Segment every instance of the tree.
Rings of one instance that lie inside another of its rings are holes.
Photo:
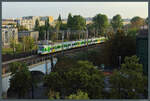
[[[74,15],[72,21],[73,21],[72,28],[74,30],[81,30],[85,29],[86,23],[86,21],[82,16],[78,15]]]
[[[65,98],[68,99],[77,99],[78,100],[89,99],[88,94],[84,92],[83,93],[80,89],[79,91],[78,89],[77,94],[72,94]]]
[[[93,22],[97,31],[98,34],[99,32],[99,35],[106,35],[104,34],[108,26],[109,25],[107,16],[103,14],[97,14],[97,15],[93,17]]]
[[[123,26],[123,21],[120,15],[118,14],[114,16],[113,17],[111,21],[111,24],[115,32],[119,29],[121,29]]]
[[[39,31],[39,27],[40,25],[39,24],[39,20],[37,19],[36,18],[34,30],[37,31]]]
[[[73,18],[70,12],[68,15],[67,23],[67,27],[71,29],[72,29],[73,22]]]
[[[46,31],[45,35],[46,33],[45,37],[48,41],[49,37],[49,33],[50,29],[49,19],[48,18],[45,22],[45,31]]]
[[[143,75],[143,73],[142,64],[138,64],[139,60],[136,56],[132,56],[130,57],[126,57],[123,64],[122,63],[121,68],[118,72],[117,69],[110,78],[110,82],[112,86],[111,94],[111,98],[116,98],[119,99],[117,98],[127,99],[125,98],[131,99],[140,98],[141,96],[139,95],[143,94],[144,96],[145,90],[147,93],[147,77]]]
[[[52,89],[53,91],[58,92],[60,93],[60,97],[63,98],[66,96],[69,96],[71,94],[76,93],[78,89],[82,90],[83,92],[87,92],[90,99],[91,98],[102,98],[102,93],[103,89],[102,89],[104,85],[103,84],[103,74],[95,68],[92,64],[87,61],[79,61],[74,64],[70,61],[76,61],[69,59],[67,59],[68,62],[66,63],[70,63],[69,65],[64,62],[64,59],[62,63],[66,65],[58,65],[54,68],[53,72],[45,77],[45,82],[48,88],[48,89]],[[61,67],[56,67],[59,66]]]
[[[145,20],[145,24],[148,25],[148,16]]]
[[[89,35],[87,36],[92,37],[96,37],[95,32],[95,28],[94,24],[89,23],[91,24],[87,24],[87,28]]]
[[[57,92],[50,90],[48,94],[49,99],[53,100],[54,99],[60,99],[60,97],[59,92]]]
[[[61,29],[60,29],[62,24],[61,15],[59,13],[59,16],[57,20],[57,22],[55,28],[57,32],[56,33],[57,39],[61,39],[61,36],[59,32]]]
[[[58,22],[60,25],[62,22],[61,15],[59,13]]]
[[[104,47],[103,49],[102,47],[103,56],[102,56],[104,61],[103,61],[105,65],[110,66],[114,68],[119,68],[120,65],[119,60],[119,56],[121,56],[121,63],[122,63],[126,55],[127,56],[131,56],[136,54],[136,44],[135,40],[136,42],[135,38],[131,37],[132,36],[127,36],[124,31],[120,30],[118,30],[115,35],[114,33],[113,36],[108,40],[106,40]]]
[[[28,31],[28,29],[22,25],[18,25],[18,31]]]
[[[35,47],[37,46],[34,44],[35,42],[33,38],[29,36],[24,36],[22,39],[22,41],[24,49],[22,50],[26,51],[30,51]]]
[[[144,21],[141,17],[137,16],[136,16],[132,18],[131,21],[132,27],[140,29],[139,28],[144,25]]]
[[[60,26],[60,30],[67,30],[67,24],[62,23]]]
[[[45,26],[43,25],[44,26],[39,26],[39,31],[38,29],[39,33],[39,40],[44,40],[45,30]]]
[[[10,86],[10,90],[16,93],[17,93],[19,98],[23,98],[28,91],[30,90],[31,86],[31,76],[30,71],[29,71],[27,66],[25,65],[27,64],[16,62],[15,62],[10,65],[11,71]]]
[[[135,38],[136,38],[136,34],[137,35],[139,30],[136,28],[130,28],[127,33],[127,35],[132,37]]]
[[[10,47],[13,48],[13,52],[15,53],[17,44],[17,40],[13,37],[11,37],[10,40]]]

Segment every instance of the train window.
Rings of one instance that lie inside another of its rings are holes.
[[[44,51],[47,51],[46,47],[45,49],[44,47]]]
[[[64,47],[68,47],[68,44],[65,44]]]
[[[44,47],[39,47],[39,50],[44,51]]]
[[[57,49],[57,46],[54,46],[54,49]]]
[[[50,51],[50,49],[52,48],[48,47],[48,51]]]
[[[76,43],[73,43],[73,47],[75,44]]]

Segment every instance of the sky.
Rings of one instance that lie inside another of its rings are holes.
[[[53,16],[55,20],[56,19],[57,19],[60,13],[62,19],[66,19],[68,17],[68,13],[70,13],[73,15],[80,15],[84,17],[94,17],[97,13],[105,14],[109,17],[107,18],[112,18],[114,15],[119,14],[123,17],[121,18],[131,18],[135,16],[139,16],[143,18],[149,17],[148,16],[148,2],[2,2],[2,18],[16,18],[24,16]]]

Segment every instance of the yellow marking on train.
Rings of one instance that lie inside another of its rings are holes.
[[[53,49],[52,52],[55,52],[55,49]]]

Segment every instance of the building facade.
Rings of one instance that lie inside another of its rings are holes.
[[[39,32],[37,31],[20,31],[22,32],[18,32],[18,37],[20,41],[24,36],[28,36],[32,37],[37,43],[39,36]]]
[[[5,47],[9,47],[10,45],[11,39],[16,41],[17,44],[18,40],[18,29],[15,27],[11,25],[3,25],[2,28],[2,46]]]
[[[144,29],[140,31],[138,36],[136,38],[136,54],[139,58],[140,59],[140,63],[143,64],[143,70],[144,74],[146,74],[147,76],[148,72],[148,29]]]
[[[17,25],[17,21],[13,19],[2,19],[2,25],[9,25],[10,24]]]
[[[23,26],[29,30],[30,31],[34,30],[36,20],[40,21],[39,22],[39,24],[40,26],[45,25],[45,21],[48,19],[49,19],[49,23],[52,24],[53,22],[53,17],[51,16],[28,16],[20,18],[19,24]]]

